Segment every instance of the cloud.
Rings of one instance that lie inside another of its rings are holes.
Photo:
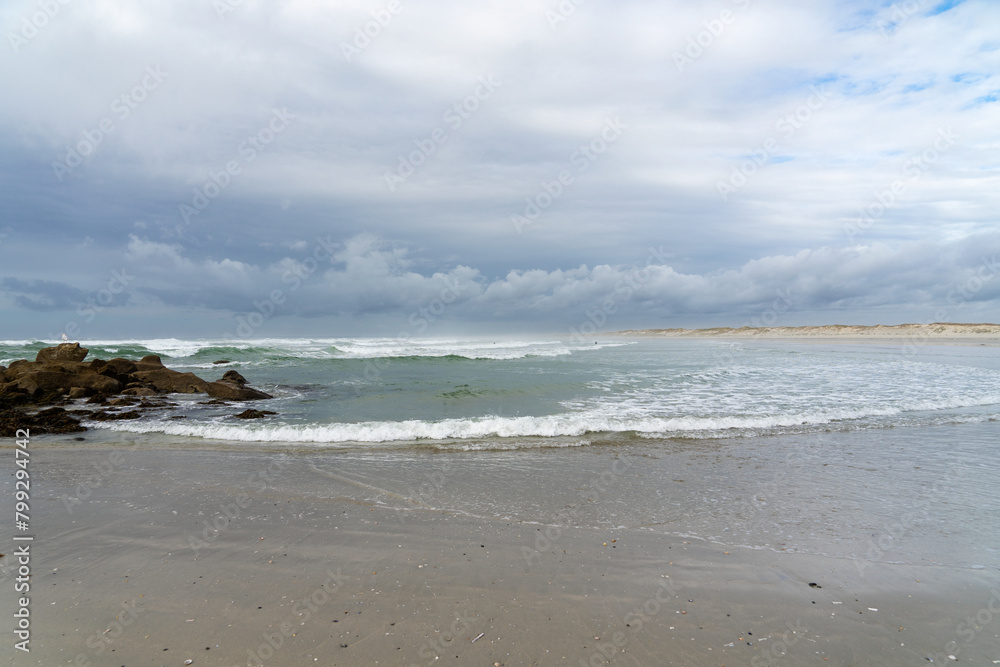
[[[166,305],[222,310],[231,315],[250,313],[269,300],[274,304],[273,318],[381,315],[403,318],[441,299],[448,304],[447,320],[501,322],[511,319],[555,326],[571,322],[610,301],[616,318],[630,322],[637,318],[666,323],[681,316],[730,314],[741,317],[761,311],[777,298],[785,299],[791,310],[805,311],[854,309],[860,311],[903,304],[920,310],[954,301],[955,290],[982,282],[960,301],[995,303],[1000,296],[1000,280],[992,281],[1000,248],[1000,235],[992,234],[947,243],[911,242],[895,248],[880,243],[850,247],[826,247],[755,259],[730,269],[701,273],[680,272],[669,264],[663,248],[651,248],[633,265],[583,265],[568,269],[512,271],[492,279],[475,268],[457,264],[447,270],[428,273],[416,271],[408,249],[368,234],[349,239],[328,254],[321,244],[301,256],[289,256],[267,266],[254,266],[227,259],[188,260],[172,247],[133,238],[128,249],[130,261],[141,261],[143,268],[135,290]]]
[[[995,231],[1000,207],[1000,177],[993,159],[1000,136],[994,113],[1000,52],[994,32],[1000,4],[983,2],[751,2],[574,3],[572,13],[547,0],[518,0],[494,6],[407,2],[348,60],[341,44],[351,44],[385,5],[298,1],[278,5],[246,0],[220,16],[209,2],[68,2],[24,43],[1,51],[0,166],[8,238],[2,239],[2,275],[50,287],[7,289],[10,307],[35,312],[67,306],[80,295],[58,294],[57,284],[97,290],[122,260],[140,277],[130,300],[192,310],[192,320],[213,328],[219,313],[246,312],[275,289],[290,295],[279,316],[362,318],[404,312],[436,297],[446,280],[465,286],[448,313],[471,321],[521,318],[526,327],[565,318],[610,291],[656,246],[669,258],[620,305],[624,317],[744,316],[791,283],[809,303],[862,317],[878,304],[902,313],[937,294],[918,271],[904,270],[905,257],[923,247],[945,247]],[[39,5],[21,0],[0,6],[1,32],[18,35]],[[574,157],[598,140],[607,121],[618,118],[626,130],[582,166]],[[899,181],[905,186],[861,234],[843,233]],[[518,232],[511,218],[545,195],[551,197],[538,217]],[[943,130],[958,138],[913,175],[913,160],[929,155]],[[845,269],[881,263],[895,282],[864,273],[872,291]],[[946,284],[958,275],[948,263],[927,258],[932,282]],[[321,237],[340,243],[320,262],[312,254]],[[385,175],[399,172],[401,161],[413,171],[391,191]],[[292,116],[278,133],[269,125],[282,108]],[[549,192],[564,172],[572,179],[555,198]],[[826,265],[827,276],[799,264]]]
[[[0,287],[18,306],[28,310],[44,312],[69,309],[85,301],[87,294],[83,291],[58,282],[39,280],[25,281],[7,277],[0,281]]]
[[[0,280],[0,289],[19,307],[30,311],[43,312],[58,312],[72,310],[82,306],[92,307],[96,304],[103,308],[126,306],[130,299],[119,282],[109,283],[109,287],[98,291],[85,291],[61,282],[42,280],[33,280],[27,281],[8,277]]]

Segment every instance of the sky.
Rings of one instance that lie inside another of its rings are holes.
[[[199,337],[214,338],[572,334],[638,328],[1000,321],[1000,4],[994,0],[688,0],[316,1],[297,0],[3,0],[0,14],[0,339]]]

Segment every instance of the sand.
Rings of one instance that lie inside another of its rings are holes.
[[[725,542],[685,536],[706,492],[693,477],[722,465],[729,478],[748,468],[742,443],[641,444],[631,448],[592,447],[588,452],[554,450],[519,458],[517,453],[453,455],[412,450],[373,458],[355,451],[236,451],[219,442],[200,450],[100,441],[53,436],[33,440],[33,553],[31,653],[14,652],[9,632],[2,652],[17,665],[264,665],[883,665],[950,664],[949,653],[963,664],[991,664],[1000,658],[1000,581],[992,542],[969,558],[995,558],[987,567],[967,567],[963,549],[979,549],[961,530],[941,533],[961,548],[930,563],[921,536],[915,527],[901,549],[870,559],[817,555],[814,548],[783,552],[763,522],[753,529],[762,535]],[[802,464],[802,488],[789,477],[789,508],[800,501],[825,512],[850,511],[848,498],[805,498],[821,465]],[[882,512],[877,488],[860,502],[855,523]],[[13,605],[8,561],[0,612],[9,620]],[[656,513],[659,526],[613,524]],[[13,481],[4,481],[3,515],[9,518]],[[991,424],[977,424],[966,433],[988,440]],[[597,490],[586,480],[606,471],[608,487]],[[838,542],[810,529],[801,539]],[[693,503],[674,515],[668,506],[685,499]],[[845,462],[865,443],[855,440]],[[941,431],[944,440],[963,433]],[[0,455],[13,457],[12,443]]]
[[[895,344],[907,349],[923,345],[977,345],[1000,346],[1000,324],[931,323],[926,324],[878,325],[872,326],[840,325],[791,327],[758,327],[691,329],[674,328],[670,329],[649,329],[620,331],[602,335],[641,337],[696,338],[744,339],[788,340],[799,342],[862,344],[868,343],[883,344]]]

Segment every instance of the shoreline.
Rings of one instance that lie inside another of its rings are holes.
[[[991,444],[991,424],[971,424],[886,434],[869,432],[708,442],[651,441],[634,445],[530,452],[295,453],[152,448],[76,443],[53,435],[38,439],[32,458],[32,480],[47,491],[33,501],[33,650],[23,664],[101,664],[286,665],[441,665],[670,664],[708,667],[721,664],[915,664],[932,655],[937,665],[951,654],[974,665],[999,658],[1000,621],[966,628],[960,624],[1000,601],[1000,578],[988,534],[990,522],[989,469],[911,464],[947,442],[961,442],[955,465]],[[926,484],[953,474],[963,482],[954,492],[959,515],[947,515]],[[912,523],[905,513],[923,506],[933,515]],[[894,471],[893,485],[872,486],[888,470]],[[965,516],[980,501],[989,503],[978,516]],[[3,480],[4,498],[12,498],[13,480]],[[881,446],[888,436],[906,451]]]
[[[851,325],[834,325],[791,327],[759,327],[687,329],[679,328],[628,330],[599,333],[593,335],[607,337],[740,340],[754,340],[811,343],[872,344],[895,344],[904,347],[914,347],[923,345],[1000,346],[1000,323],[966,324],[936,323],[930,324],[876,325],[871,326]]]

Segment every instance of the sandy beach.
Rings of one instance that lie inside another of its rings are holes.
[[[872,326],[854,325],[837,325],[790,327],[757,327],[689,329],[678,328],[617,331],[606,335],[634,337],[743,339],[776,340],[785,340],[803,343],[886,344],[898,345],[907,350],[922,345],[975,345],[1000,346],[1000,324],[931,323],[927,324],[876,325]]]
[[[196,449],[139,445],[116,434],[39,437],[33,441],[32,650],[26,654],[3,647],[12,664],[65,665],[607,665],[906,665],[949,662],[949,653],[966,665],[1000,661],[1000,592],[990,468],[962,465],[962,460],[991,445],[992,423],[924,429],[925,435],[867,432],[765,439],[593,446],[585,452],[550,448],[534,452],[447,454],[418,451],[384,456],[329,450],[229,450],[223,442]],[[948,465],[930,454],[952,441],[963,443]],[[3,483],[4,511],[10,510],[13,477]],[[11,595],[3,595],[3,615],[12,613]],[[5,588],[11,585],[11,562],[4,562]],[[887,436],[896,446],[888,456],[882,447]]]

